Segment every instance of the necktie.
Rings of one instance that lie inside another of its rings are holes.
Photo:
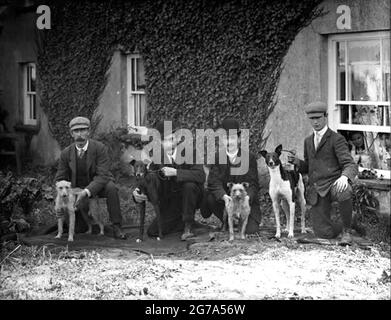
[[[321,140],[321,136],[317,131],[315,137],[315,149],[317,149]]]
[[[79,149],[79,155],[78,153],[79,158],[82,158],[85,152],[82,148],[80,151]]]

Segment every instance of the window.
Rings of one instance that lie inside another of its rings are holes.
[[[22,76],[23,82],[22,92],[23,114],[23,123],[27,125],[37,125],[37,116],[36,93],[36,67],[35,63],[23,63],[22,66]]]
[[[330,70],[329,85],[329,113],[330,127],[344,134],[349,143],[353,157],[360,167],[360,172],[364,169],[375,169],[378,175],[389,179],[391,166],[390,133],[391,128],[390,123],[390,32],[370,32],[372,33],[342,34],[329,37],[329,66]]]
[[[146,123],[146,100],[145,89],[146,85],[145,80],[145,74],[143,60],[139,54],[132,54],[127,57],[128,83],[128,98],[127,102],[128,106],[128,124],[131,125],[144,126]]]

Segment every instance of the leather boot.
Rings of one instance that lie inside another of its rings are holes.
[[[184,232],[181,237],[182,242],[183,241],[185,241],[189,238],[194,237],[194,233],[192,233],[191,227],[191,223],[186,222],[185,225]]]

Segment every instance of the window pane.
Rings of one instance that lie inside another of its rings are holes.
[[[388,109],[380,106],[370,106],[361,105],[353,107],[353,124],[368,125],[383,125],[385,120],[384,115],[384,111]]]
[[[137,62],[137,91],[144,91],[145,89],[145,77],[144,64],[142,59],[138,57]]]
[[[32,101],[31,100],[32,108],[31,119],[37,119],[36,114],[36,95],[34,94],[35,95],[31,95],[31,99]]]
[[[146,125],[146,98],[144,94],[142,95],[140,95],[140,125],[142,126]]]
[[[346,92],[345,71],[345,41],[341,42],[337,42],[337,100],[346,100]]]
[[[376,40],[367,40],[365,41],[349,41],[348,46],[349,72],[350,86],[350,99],[356,101],[376,101],[380,100],[381,77],[380,66],[380,41]]]
[[[36,71],[35,66],[29,66],[30,74],[30,89],[28,89],[32,92],[35,92],[36,90]]]
[[[383,100],[386,101],[390,101],[390,90],[391,86],[390,79],[390,39],[383,39],[382,48],[382,54],[383,62],[382,66],[383,80]]]
[[[137,59],[133,58],[131,60],[131,90],[134,91],[135,91],[135,79],[136,79],[135,75],[136,69],[135,71],[136,64],[136,60]]]
[[[349,106],[347,105],[341,105],[339,106],[340,110],[340,115],[341,123],[348,124],[349,122]]]

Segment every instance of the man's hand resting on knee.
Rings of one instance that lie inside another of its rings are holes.
[[[341,177],[337,179],[334,183],[335,186],[336,184],[336,191],[338,192],[342,192],[346,190],[348,186],[348,178],[346,176],[342,175],[341,176]]]
[[[133,194],[133,199],[134,197],[135,202],[140,203],[148,200],[147,196],[145,194],[141,193],[139,188],[135,188],[135,189],[132,194]]]

